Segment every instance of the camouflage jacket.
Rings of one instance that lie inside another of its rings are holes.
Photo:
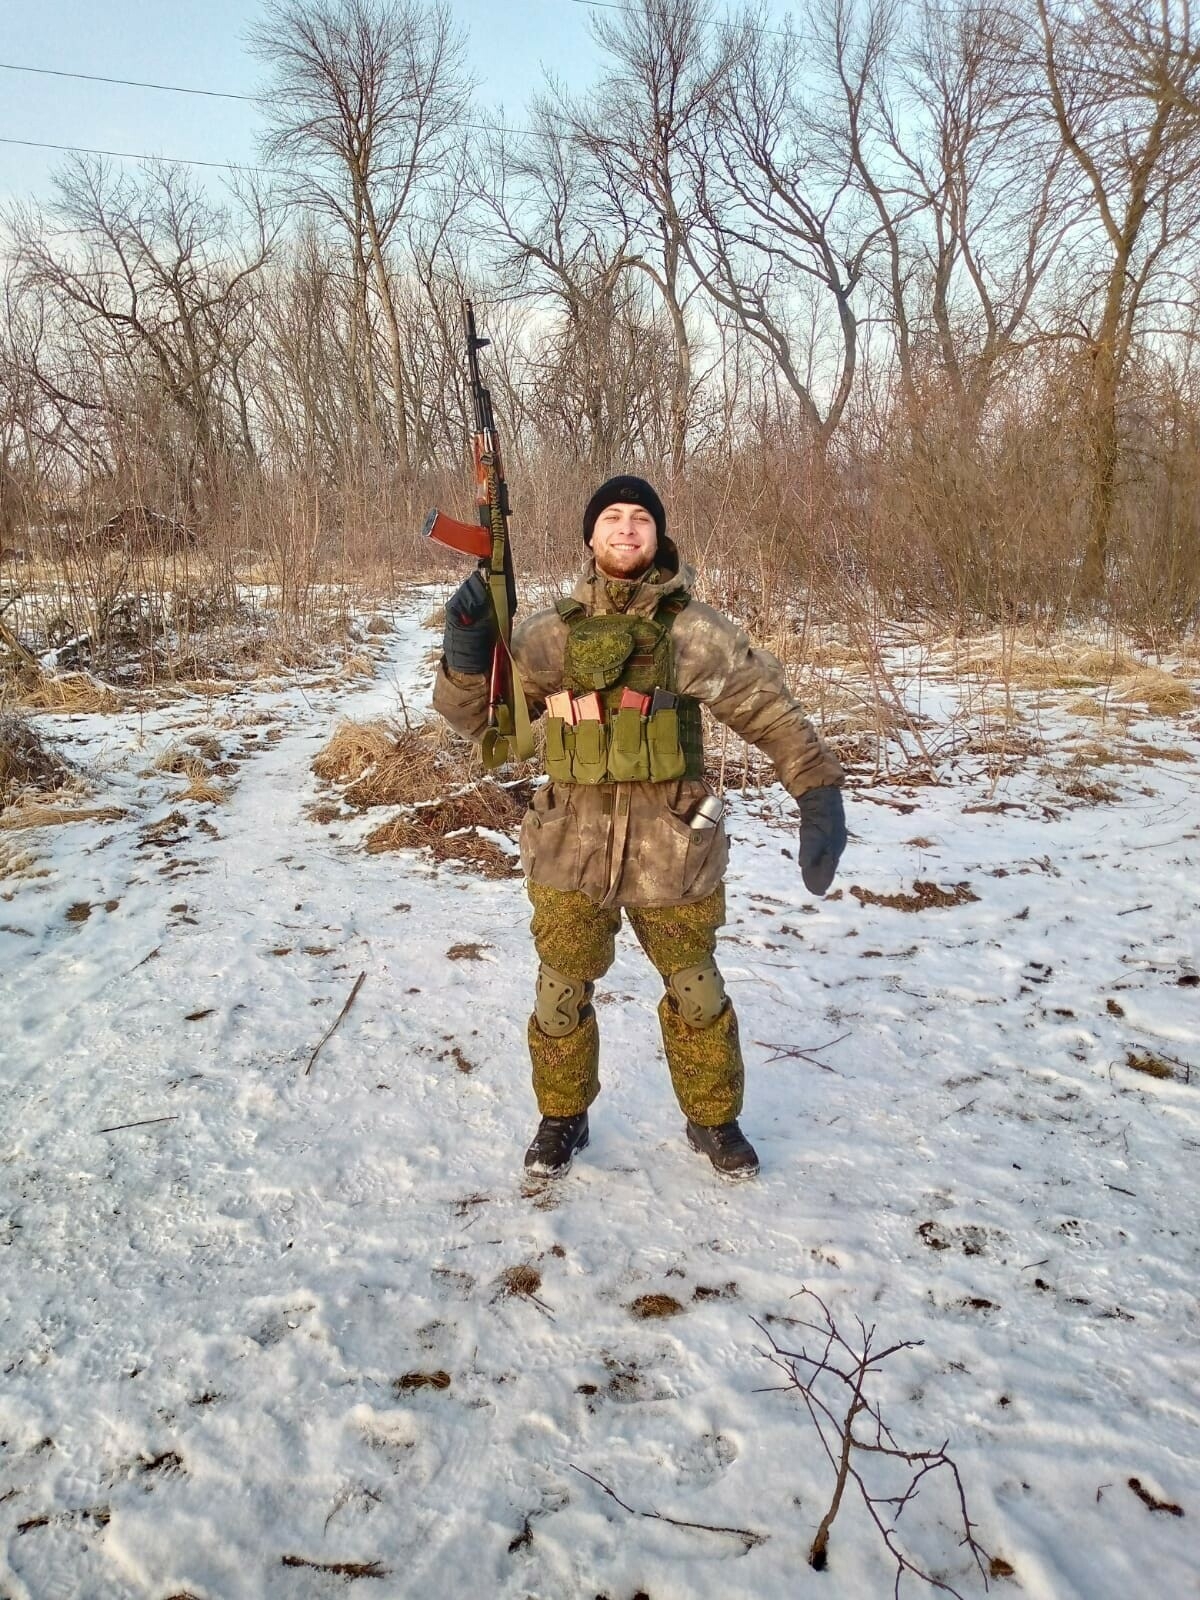
[[[700,830],[687,820],[709,789],[701,779],[683,778],[676,781],[586,784],[547,783],[538,790],[521,829],[521,863],[532,881],[560,890],[581,890],[594,901],[611,905],[662,906],[692,902],[708,895],[721,883],[729,856],[724,824]],[[841,783],[843,770],[788,689],[783,669],[774,655],[752,646],[745,632],[716,610],[693,599],[678,613],[671,629],[676,692],[696,699],[733,732],[759,748],[774,762],[780,780],[794,797],[816,786]],[[562,689],[567,625],[554,607],[529,616],[513,632],[513,653],[524,681],[531,717],[541,715],[547,696]],[[686,566],[633,583],[608,581],[596,573],[590,557],[572,595],[591,615],[616,610],[652,617],[666,595],[693,587],[695,573]],[[434,688],[433,706],[457,731],[478,740],[487,722],[487,680],[448,672],[442,662]]]

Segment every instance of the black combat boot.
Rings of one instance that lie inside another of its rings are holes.
[[[569,1117],[544,1116],[525,1155],[524,1166],[534,1172],[553,1175],[565,1173],[569,1169],[574,1153],[586,1147],[589,1141],[588,1115],[585,1111],[575,1116]]]
[[[752,1177],[759,1171],[759,1161],[754,1148],[744,1136],[736,1119],[720,1125],[707,1127],[688,1121],[686,1127],[688,1141],[693,1149],[707,1156],[718,1171],[735,1177]]]

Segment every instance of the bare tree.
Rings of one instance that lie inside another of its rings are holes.
[[[271,70],[264,106],[271,130],[264,144],[269,158],[298,168],[289,190],[293,201],[335,219],[349,238],[355,291],[350,358],[367,366],[368,424],[407,477],[414,465],[410,425],[416,406],[412,376],[405,364],[394,265],[388,258],[402,223],[420,202],[426,181],[439,170],[455,140],[468,96],[463,37],[440,0],[270,0],[265,17],[251,35],[252,48]],[[373,289],[386,329],[391,405],[386,425],[369,352],[368,289]]]
[[[27,347],[44,401],[58,420],[59,434],[83,441],[80,414],[108,417],[114,445],[128,439],[127,417],[144,402],[154,409],[165,403],[169,424],[159,437],[188,503],[232,460],[253,461],[255,449],[242,363],[257,334],[257,300],[261,275],[275,242],[263,200],[254,190],[240,190],[232,207],[216,204],[179,167],[150,166],[139,176],[117,172],[103,160],[73,157],[55,178],[56,199],[49,211],[25,210],[10,218],[26,306],[37,306],[38,322],[26,325]],[[47,308],[55,320],[52,338],[43,337]]]
[[[805,89],[806,50],[790,28],[769,33],[758,16],[749,15],[727,33],[719,89],[691,130],[690,156],[697,201],[697,222],[686,234],[687,256],[708,293],[770,357],[799,408],[809,437],[824,447],[838,426],[854,384],[858,347],[858,324],[853,302],[873,235],[856,213],[846,160],[828,146]],[[829,330],[826,306],[833,310],[833,362],[824,357]]]
[[[712,44],[711,11],[704,0],[637,0],[617,22],[598,12],[591,26],[608,59],[596,89],[581,103],[560,102],[564,119],[593,160],[602,209],[630,246],[630,265],[654,285],[669,323],[673,349],[669,391],[669,460],[675,474],[684,464],[693,392],[693,336],[687,314],[698,285],[689,270],[686,246],[690,209],[685,149],[693,127],[716,93],[728,67],[724,48]]]
[[[1059,140],[1048,133],[1039,114],[1037,74],[1029,62],[1029,30],[1019,12],[997,0],[929,0],[911,14],[892,0],[839,0],[830,10],[811,13],[829,87],[821,119],[832,145],[842,150],[853,184],[875,217],[878,248],[866,263],[886,295],[901,395],[915,436],[924,434],[931,401],[944,400],[955,432],[969,442],[978,436],[995,383],[1017,363],[1028,340],[1036,336],[1037,297],[1080,210]]]
[[[1085,6],[1062,0],[1035,0],[1047,112],[1085,185],[1091,204],[1091,228],[1075,249],[1083,289],[1078,310],[1089,369],[1087,406],[1090,437],[1090,500],[1088,541],[1081,578],[1086,593],[1100,594],[1108,567],[1117,488],[1121,389],[1143,317],[1154,300],[1189,299],[1194,293],[1194,245],[1200,222],[1200,42],[1187,0],[1093,0]]]
[[[631,295],[626,282],[637,254],[628,229],[605,213],[599,201],[600,177],[592,149],[562,134],[559,112],[549,99],[535,101],[528,135],[497,135],[481,152],[474,182],[476,201],[495,229],[494,260],[506,295],[542,305],[542,330],[533,337],[527,416],[547,437],[559,439],[596,473],[606,474],[631,444],[632,391],[643,378],[629,363]],[[551,308],[555,316],[546,326],[545,309]]]

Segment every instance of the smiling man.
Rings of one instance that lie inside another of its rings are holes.
[[[588,1110],[599,1091],[599,1033],[592,999],[594,984],[610,968],[623,912],[664,983],[658,1013],[666,1057],[689,1144],[727,1176],[748,1177],[758,1170],[758,1155],[740,1128],[744,1076],[737,1021],[714,958],[717,931],[725,920],[724,874],[729,855],[720,802],[705,783],[701,706],[768,756],[800,808],[802,875],[811,893],[827,891],[846,841],[839,764],[790,693],[779,660],[754,646],[736,624],[691,596],[696,574],[680,562],[657,491],[641,477],[621,474],[600,486],[583,512],[586,565],[573,593],[521,623],[511,641],[533,717],[545,713],[547,783],[538,790],[521,829],[521,856],[533,909],[532,929],[540,964],[528,1037],[540,1123],[524,1160],[530,1171],[561,1174],[589,1140]],[[496,634],[486,588],[476,573],[451,597],[433,704],[457,730],[479,739],[487,723],[488,670]]]

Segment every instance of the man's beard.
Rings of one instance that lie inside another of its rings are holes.
[[[625,563],[611,553],[604,558],[604,565],[599,557],[596,561],[597,570],[605,578],[621,581],[634,581],[646,575],[655,565],[655,555],[645,556],[630,552]]]

